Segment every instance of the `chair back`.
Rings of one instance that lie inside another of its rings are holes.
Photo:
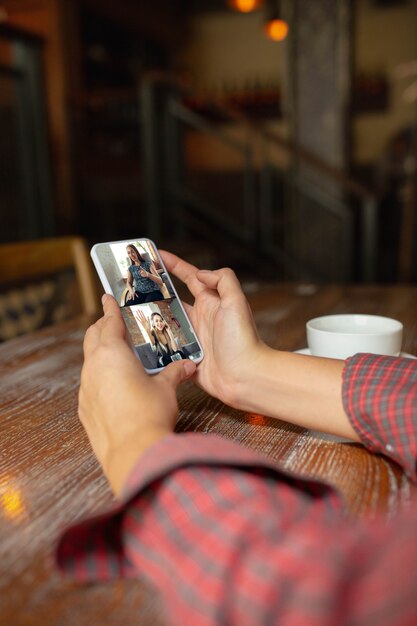
[[[85,241],[79,237],[64,237],[59,238],[0,244],[0,340],[8,339],[20,334],[70,318],[80,313],[95,314],[100,310],[98,284]]]

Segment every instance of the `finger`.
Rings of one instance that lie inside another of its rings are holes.
[[[84,357],[86,358],[96,349],[100,342],[100,337],[101,333],[100,329],[101,323],[103,318],[100,318],[97,322],[89,327],[86,332],[84,337],[83,346]]]
[[[220,279],[219,274],[214,271],[206,270],[199,270],[197,274],[199,281],[204,283],[208,288],[213,290],[217,290],[217,286]]]
[[[205,286],[198,280],[197,276],[198,268],[173,254],[164,250],[160,250],[161,256],[168,271],[185,283],[193,296],[195,297],[204,290]]]
[[[102,297],[102,303],[104,314],[105,315],[110,315],[114,314],[116,315],[120,314],[120,309],[118,304],[113,296],[107,293],[105,293]]]
[[[165,367],[164,371],[158,375],[163,379],[175,388],[180,384],[192,376],[195,372],[196,368],[196,364],[186,358],[185,360],[174,362]]]
[[[123,327],[118,329],[117,334],[124,338],[124,324],[121,318],[121,314],[119,306],[113,297],[109,294],[104,294],[102,300],[104,315],[86,330],[83,344],[84,356],[87,357],[96,349],[104,337],[111,335],[111,332],[114,324],[118,325],[117,318],[120,318]],[[112,318],[112,322],[110,325],[107,319]]]
[[[222,301],[234,300],[237,298],[246,300],[239,281],[234,271],[229,268],[223,268],[223,269],[211,271],[207,270],[200,270],[198,273],[198,279],[209,288],[217,291]]]
[[[114,297],[109,294],[104,294],[102,300],[104,315],[101,333],[101,339],[105,341],[117,339],[124,339],[126,330],[121,311],[119,306]]]

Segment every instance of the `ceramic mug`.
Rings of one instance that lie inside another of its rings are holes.
[[[337,314],[319,317],[309,320],[306,325],[308,347],[312,355],[331,358],[344,359],[359,352],[363,352],[387,355],[398,356],[401,351],[403,327],[402,323],[394,319],[381,316],[361,314]]]

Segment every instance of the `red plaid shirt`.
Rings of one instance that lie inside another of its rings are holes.
[[[157,444],[142,457],[130,475],[119,507],[103,516],[75,526],[62,536],[57,553],[59,567],[79,580],[102,580],[116,576],[145,577],[159,590],[167,607],[167,621],[176,625],[193,624],[200,626],[231,624],[239,626],[281,624],[286,626],[343,625],[417,625],[417,508],[410,508],[388,523],[383,518],[353,523],[344,517],[342,501],[332,488],[316,481],[303,480],[283,470],[266,458],[229,441],[199,434],[176,434]],[[412,478],[416,480],[417,438],[417,361],[368,355],[357,355],[347,361],[343,381],[343,401],[351,422],[368,449],[386,454],[401,464]]]

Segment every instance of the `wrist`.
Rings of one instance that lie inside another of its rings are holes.
[[[226,403],[234,408],[244,411],[250,411],[255,410],[254,403],[258,404],[257,395],[257,390],[262,382],[268,369],[272,354],[277,352],[259,340],[255,348],[253,349],[245,360],[244,368],[240,369],[233,383],[228,386],[228,396]]]
[[[127,479],[131,471],[136,464],[147,450],[159,441],[173,433],[169,428],[155,428],[144,432],[140,430],[135,437],[134,433],[129,435],[129,439],[110,449],[107,454],[105,459],[102,464],[104,472],[116,497],[120,494]]]

